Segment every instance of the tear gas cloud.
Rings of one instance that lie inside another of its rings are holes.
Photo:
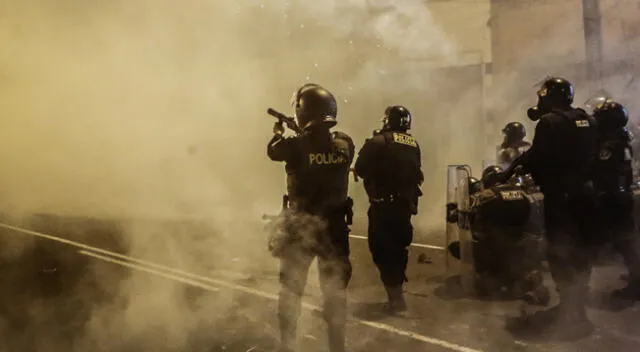
[[[351,134],[359,147],[379,121],[386,104],[407,104],[416,116],[415,134],[424,139],[438,135],[442,118],[434,119],[422,105],[419,96],[435,89],[427,75],[415,73],[420,67],[407,61],[417,59],[454,59],[455,47],[432,19],[423,2],[409,0],[395,3],[354,1],[328,2],[189,1],[179,5],[173,2],[115,1],[100,5],[80,1],[5,3],[0,35],[6,49],[1,54],[2,163],[6,170],[0,182],[7,209],[26,212],[40,211],[98,216],[210,216],[215,212],[220,219],[255,217],[267,209],[276,207],[284,186],[281,166],[267,160],[264,151],[273,120],[263,113],[269,105],[289,113],[288,97],[300,84],[311,81],[327,86],[340,99],[340,129]],[[435,149],[426,151],[435,166],[444,162]],[[422,129],[423,119],[429,119],[430,132]]]
[[[130,219],[123,239],[132,255],[205,272],[228,267],[232,257],[240,255],[252,261],[245,264],[255,269],[277,264],[266,254],[266,239],[259,220],[263,212],[277,212],[285,184],[282,166],[268,160],[264,152],[274,120],[264,113],[269,106],[288,113],[290,92],[310,81],[326,86],[339,98],[339,129],[352,135],[358,148],[374,128],[379,128],[381,115],[388,104],[405,104],[415,115],[414,131],[426,149],[427,168],[437,168],[446,163],[442,134],[450,128],[446,116],[431,116],[438,88],[426,73],[417,73],[419,60],[455,60],[455,46],[439,28],[423,1],[409,0],[395,2],[335,1],[301,1],[297,2],[136,0],[99,3],[76,0],[43,1],[0,2],[0,42],[4,43],[0,56],[0,164],[5,171],[0,176],[3,211],[10,214],[51,213],[113,219]],[[124,313],[114,318],[115,307],[97,308],[87,327],[106,341],[110,329],[144,330],[147,321],[171,321],[162,329],[173,342],[183,344],[190,323],[179,319],[185,304],[175,290],[165,287],[140,287],[138,273],[119,287],[126,298]],[[437,208],[438,212],[426,220],[439,219],[444,182],[427,180],[425,214]],[[154,222],[153,219],[198,218],[205,228],[196,233]],[[364,213],[365,196],[360,184],[352,184],[352,193],[358,201],[356,212]],[[203,314],[220,315],[222,303],[202,305]],[[164,310],[154,309],[152,302],[166,302]],[[440,74],[440,83],[452,81]]]
[[[18,214],[45,212],[103,218],[132,219],[123,236],[131,255],[205,273],[218,270],[261,272],[277,264],[266,252],[265,234],[259,221],[263,212],[279,212],[279,199],[285,188],[283,166],[267,159],[265,151],[274,120],[264,113],[268,106],[289,113],[289,97],[302,83],[315,82],[331,90],[339,100],[339,129],[351,135],[358,149],[379,123],[386,105],[403,104],[414,114],[413,133],[421,144],[426,178],[415,235],[442,228],[446,164],[468,162],[478,171],[480,160],[487,157],[482,115],[483,79],[479,67],[436,70],[428,69],[433,62],[457,62],[460,58],[456,43],[440,25],[451,19],[435,18],[422,0],[382,1],[349,0],[297,1],[213,0],[114,0],[102,3],[78,0],[0,1],[0,166],[0,189],[3,211]],[[158,343],[184,345],[190,330],[201,322],[222,317],[232,303],[222,299],[197,299],[197,314],[184,317],[191,308],[177,284],[149,282],[135,272],[117,288],[124,297],[119,306],[96,307],[87,325],[87,340],[77,346],[78,351],[113,342],[109,335],[147,337],[150,330],[165,337]],[[495,121],[522,120],[522,112],[506,103],[512,86],[524,84],[517,74],[486,100],[490,106],[508,105]],[[350,191],[355,200],[361,228],[367,202],[361,184],[352,184]],[[202,229],[172,227],[153,219],[198,218]],[[518,53],[517,63],[544,60],[529,53]],[[99,277],[102,287],[114,284],[105,277]],[[248,259],[239,264],[230,261],[236,257]],[[243,315],[255,317],[259,312],[247,312]]]

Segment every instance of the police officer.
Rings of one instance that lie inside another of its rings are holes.
[[[599,140],[598,157],[594,166],[594,185],[597,192],[602,220],[601,229],[608,239],[612,240],[614,247],[621,253],[629,272],[629,285],[623,289],[614,291],[614,297],[633,300],[640,299],[640,256],[638,252],[634,219],[633,215],[634,199],[631,187],[633,183],[633,172],[632,168],[633,154],[630,144],[631,137],[626,127],[628,120],[628,114],[626,108],[619,103],[608,98],[601,98],[599,103],[594,107],[593,116],[597,122]]]
[[[309,266],[317,255],[320,281],[324,299],[324,317],[327,323],[330,351],[341,352],[345,351],[346,289],[351,277],[352,267],[349,259],[348,226],[346,218],[349,211],[348,184],[349,169],[354,157],[355,147],[350,137],[343,133],[329,131],[337,122],[337,101],[327,89],[315,84],[306,84],[295,93],[292,102],[301,134],[287,138],[283,137],[284,128],[281,122],[275,122],[274,136],[268,144],[267,153],[271,160],[285,162],[289,205],[285,222],[289,237],[277,255],[280,259],[279,321],[281,333],[281,351],[294,351],[297,323],[300,314],[301,300],[306,284]]]
[[[370,251],[388,295],[388,303],[385,307],[388,313],[405,312],[406,306],[402,290],[406,279],[405,272],[408,260],[408,248],[413,238],[413,229],[410,216],[417,214],[418,206],[418,199],[421,195],[420,186],[424,180],[421,168],[421,157],[419,145],[413,136],[407,132],[411,127],[411,115],[408,109],[402,106],[389,106],[385,111],[383,130],[375,131],[372,138],[367,139],[360,151],[355,166],[356,174],[362,178],[370,201],[368,232],[368,241]]]
[[[504,137],[502,144],[498,146],[497,159],[498,165],[504,168],[508,167],[513,161],[530,147],[531,143],[523,139],[526,137],[526,130],[523,124],[516,122],[509,122],[502,130]]]
[[[528,110],[528,117],[537,123],[532,146],[505,171],[504,177],[509,177],[517,166],[522,166],[525,173],[530,173],[544,195],[545,234],[547,243],[547,256],[551,273],[560,297],[559,305],[533,317],[533,324],[541,323],[546,328],[552,327],[554,322],[563,326],[562,331],[571,335],[589,334],[593,328],[586,315],[586,305],[591,267],[587,247],[591,229],[593,225],[587,221],[593,218],[595,210],[595,197],[591,180],[590,171],[597,151],[597,134],[595,122],[584,110],[573,108],[574,86],[564,78],[552,77],[544,81],[538,91],[538,105]]]
[[[499,183],[500,166],[492,165],[483,170],[483,190],[471,195],[471,229],[474,240],[473,246],[474,260],[479,277],[477,288],[480,294],[490,294],[498,292],[511,293],[517,297],[538,304],[547,304],[549,297],[548,290],[543,286],[540,272],[541,262],[538,230],[539,225],[535,223],[535,213],[539,206],[534,199],[530,198],[526,185],[519,183],[520,178],[514,178],[508,182]]]

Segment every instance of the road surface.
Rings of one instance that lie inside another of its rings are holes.
[[[0,224],[1,251],[1,279],[0,341],[8,351],[220,351],[245,352],[273,351],[278,337],[276,316],[278,283],[277,262],[263,253],[240,246],[223,248],[206,245],[207,232],[201,229],[191,232],[164,224],[134,242],[137,232],[129,228],[124,236],[122,226],[115,222],[47,216],[39,216],[16,224],[8,220]],[[390,317],[375,313],[385,296],[370,258],[361,228],[353,233],[351,245],[354,274],[349,289],[350,318],[347,330],[348,351],[374,352],[401,351],[467,352],[494,351],[640,351],[640,328],[636,306],[617,311],[602,308],[595,300],[588,313],[598,329],[590,337],[572,341],[555,341],[546,336],[520,336],[505,330],[505,321],[518,313],[520,302],[472,299],[461,294],[455,283],[455,278],[445,273],[443,251],[438,248],[442,243],[418,243],[411,247],[407,288],[409,313],[402,317]],[[301,351],[326,351],[325,327],[320,315],[321,298],[316,271],[312,266],[299,328]],[[597,268],[592,281],[593,297],[619,284],[617,277],[623,271],[616,264]],[[198,246],[176,249],[182,242],[193,241],[196,237],[201,239]],[[421,254],[430,259],[425,263],[418,263]]]

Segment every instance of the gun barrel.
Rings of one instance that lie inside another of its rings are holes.
[[[268,108],[267,111],[268,114],[278,119],[280,123],[283,123],[293,130],[298,134],[302,133],[302,131],[298,125],[297,125],[295,120],[291,117],[287,117],[287,116],[271,108]]]
[[[271,108],[268,108],[267,112],[268,114],[281,120],[286,120],[287,118],[285,115]]]

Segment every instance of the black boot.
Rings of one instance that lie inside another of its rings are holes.
[[[403,289],[401,285],[399,286],[389,286],[385,287],[387,292],[388,298],[388,302],[386,306],[385,304],[384,310],[389,314],[393,314],[406,312],[407,308],[403,293]]]

